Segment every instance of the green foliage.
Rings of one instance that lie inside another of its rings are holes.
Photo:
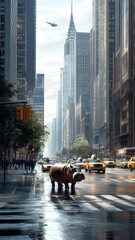
[[[49,135],[50,134],[48,129],[47,126],[42,125],[39,121],[38,115],[37,114],[33,112],[33,116],[34,115],[32,120],[28,122],[17,122],[17,128],[21,130],[21,138],[20,135],[17,139],[17,144],[19,148],[26,147],[27,145],[28,150],[31,151],[32,151],[33,148],[35,152],[39,152],[40,151],[42,147],[44,147]]]
[[[85,139],[81,140],[81,139],[77,140],[76,141],[70,149],[62,148],[64,149],[60,152],[62,153],[58,153],[57,156],[61,156],[60,157],[65,155],[66,156],[71,157],[75,156],[79,157],[86,158],[90,156],[91,156],[91,148],[88,141]]]
[[[16,91],[15,92],[14,88],[13,84],[12,84],[7,81],[0,81],[0,97],[1,101],[3,97],[3,99],[9,99],[13,97],[15,95]]]
[[[20,122],[16,120],[16,110],[18,106],[6,104],[1,104],[0,107],[0,137],[1,135],[0,142],[0,147],[9,151],[9,149],[13,148],[15,152],[17,148],[26,148],[26,146],[30,152],[34,148],[35,153],[39,151],[44,145],[48,138],[49,132],[47,126],[44,126],[40,124],[39,120],[39,116],[33,112],[33,117],[31,121],[27,122]],[[0,81],[0,102],[2,103],[8,101],[9,103],[11,99],[14,95],[16,91],[14,89],[13,85],[6,81]]]
[[[89,156],[91,151],[89,143],[86,139],[80,140],[80,139],[75,142],[70,150],[70,153],[72,153],[72,155],[77,155],[79,158],[79,156],[83,158],[85,158]]]

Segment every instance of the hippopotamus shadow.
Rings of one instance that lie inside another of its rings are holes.
[[[76,193],[75,189],[71,189],[69,192],[69,189],[66,189],[64,193],[66,197],[67,196],[72,195],[76,195]]]

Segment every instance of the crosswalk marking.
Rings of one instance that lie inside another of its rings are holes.
[[[58,219],[65,215],[70,214],[78,214],[77,217],[79,217],[81,213],[89,213],[100,217],[100,212],[106,213],[106,217],[110,213],[114,212],[119,214],[123,213],[128,210],[135,212],[135,195],[117,194],[119,195],[95,195],[91,194],[83,195],[79,194],[74,195],[70,194],[66,196],[64,194],[58,195],[53,194],[49,196],[45,194],[39,199],[33,198],[26,201],[20,200],[15,202],[11,201],[3,202],[0,203],[0,214],[1,218],[0,231],[0,240],[2,235],[6,239],[10,239],[10,235],[13,231],[15,235],[20,234],[17,238],[19,240],[22,235],[22,238],[28,234],[26,233],[34,231],[34,234],[40,232],[39,226],[48,226],[53,219],[54,223],[56,219],[56,226],[59,222]],[[35,237],[34,239],[40,239]],[[7,235],[6,237],[5,232]]]
[[[135,197],[134,197],[127,195],[116,195],[118,196],[125,199],[130,201],[134,203],[135,203]]]
[[[95,207],[90,203],[85,203],[87,202],[83,203],[82,202],[82,207],[89,209],[91,211],[99,211],[99,209]]]
[[[85,197],[90,199],[95,203],[101,207],[109,211],[122,211],[122,210],[118,208],[107,202],[106,202],[99,198],[93,195],[85,195]]]
[[[125,201],[119,198],[112,195],[100,195],[103,197],[107,199],[121,204],[126,206],[135,208],[135,205],[134,205],[131,203]],[[120,195],[119,194],[119,196],[120,196]]]
[[[133,179],[123,179],[124,182],[128,182],[131,183],[135,182]]]
[[[99,211],[98,206],[103,209],[107,211],[119,211],[119,212],[123,211],[120,206],[116,206],[116,204],[120,204],[131,208],[134,210],[135,210],[135,205],[132,203],[135,203],[135,197],[127,195],[115,195],[117,196],[109,195],[100,195],[100,197],[95,195],[84,195],[84,198],[79,197],[81,196],[73,195],[69,195],[70,201],[68,200],[69,199],[65,200],[63,195],[53,195],[54,200],[55,198],[54,202],[57,206],[57,203],[61,209],[69,210],[70,209],[76,207],[80,207],[80,209],[82,212],[84,208],[84,212],[86,208],[91,211]],[[88,202],[85,200],[87,199],[91,200]],[[106,200],[102,199],[105,198]],[[113,204],[114,202],[115,206]],[[70,207],[68,206],[69,204],[70,206]],[[109,203],[108,201],[109,199]],[[110,202],[111,200],[111,204]]]
[[[7,203],[1,202],[0,207],[0,215],[6,214],[4,217],[4,219],[8,218],[9,215],[9,218],[12,212],[12,217],[13,219],[17,219],[20,215],[23,221],[25,218],[30,220],[29,217],[28,213],[35,215],[38,210],[39,214],[43,212],[44,211],[50,211],[48,210],[54,211],[59,209],[67,211],[83,211],[81,212],[90,211],[99,211],[102,209],[109,212],[111,211],[114,212],[120,212],[124,211],[125,207],[130,207],[130,211],[131,209],[135,212],[135,196],[132,196],[123,194],[119,195],[113,196],[115,195],[98,195],[100,196],[92,195],[85,195],[81,196],[77,195],[69,195],[67,199],[64,195],[51,195],[51,199],[47,196],[39,200],[37,199],[31,200],[29,199],[26,204],[21,200],[17,202],[11,202]],[[119,206],[115,205],[119,203]],[[124,206],[124,210],[123,207],[120,206]]]
[[[110,178],[110,180],[116,182],[120,182],[120,180],[118,179],[114,179]]]
[[[129,178],[131,179],[119,179],[107,178],[103,178],[102,181],[105,182],[117,182],[121,183],[124,182],[131,183],[135,183],[135,179]]]

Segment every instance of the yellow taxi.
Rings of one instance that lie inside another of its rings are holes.
[[[135,170],[135,157],[133,157],[129,160],[128,164],[128,168],[130,169],[131,172],[134,168]]]
[[[101,172],[105,173],[106,168],[104,163],[99,159],[94,159],[96,160],[89,160],[89,161],[87,165],[87,169],[85,169],[85,171],[89,171],[90,174],[92,171],[97,171],[98,173]]]
[[[120,167],[123,168],[127,168],[128,166],[128,161],[129,163],[128,159],[122,159],[119,164]]]
[[[75,164],[76,166],[82,168],[80,169],[85,169],[85,163],[86,159],[82,159],[80,156],[76,161]]]
[[[85,169],[85,163],[80,161],[76,161],[75,165],[78,167],[82,168],[80,169]]]
[[[105,166],[110,168],[113,167],[113,169],[116,165],[115,161],[109,158],[104,158],[103,161],[105,165]]]

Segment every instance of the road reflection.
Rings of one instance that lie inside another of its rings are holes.
[[[103,201],[102,196],[109,196],[108,194],[114,195],[120,198],[126,195],[122,195],[125,183],[120,183],[114,180],[113,182],[111,174],[111,182],[108,182],[108,174],[104,179],[106,180],[101,182],[101,176],[98,175],[94,175],[86,177],[86,181],[82,184],[78,185],[74,191],[70,189],[65,191],[65,189],[59,189],[56,185],[56,187],[52,189],[50,181],[48,174],[44,174],[44,183],[38,185],[38,191],[35,195],[38,193],[38,195],[43,202],[43,206],[40,215],[40,219],[39,232],[34,234],[31,238],[33,240],[59,240],[90,240],[120,240],[118,239],[127,240],[134,240],[135,230],[134,228],[135,224],[135,213],[134,209],[127,205],[126,210],[124,204],[122,205],[123,201],[115,202],[113,198],[105,201],[110,204],[121,209],[121,211],[115,211],[115,212],[110,209],[103,209],[100,205],[97,207],[98,202],[90,200],[88,202],[84,197],[84,193],[87,192],[90,196],[94,195]],[[132,182],[130,184],[131,188],[127,193],[124,189],[125,194],[130,193],[133,186]],[[131,200],[131,197],[127,199],[127,203]],[[130,186],[127,182],[125,186]],[[91,208],[86,208],[88,204]],[[91,179],[91,182],[87,180]],[[91,205],[93,206],[93,211],[92,209]],[[95,176],[96,176],[96,183],[95,180]]]

